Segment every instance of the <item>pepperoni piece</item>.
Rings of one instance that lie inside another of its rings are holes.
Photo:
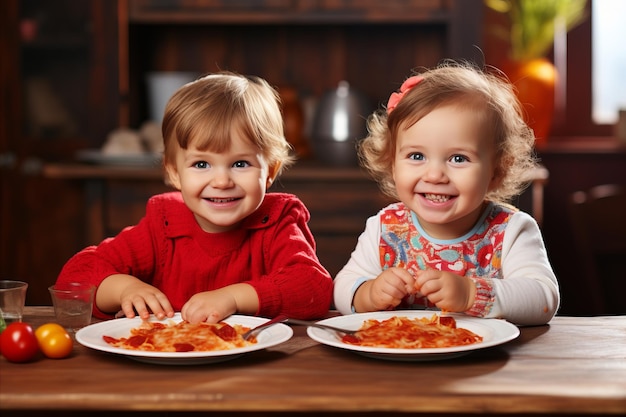
[[[129,338],[128,339],[126,343],[130,346],[135,347],[136,347],[140,346],[145,343],[146,339],[147,339],[146,336],[140,335],[136,335]]]
[[[110,336],[104,335],[102,337],[105,342],[109,344],[115,344],[120,342],[122,340],[114,338]]]
[[[194,347],[192,344],[188,343],[175,343],[174,346],[176,352],[187,352],[194,351]]]
[[[456,321],[453,317],[449,316],[440,316],[439,319],[439,324],[443,326],[446,326],[452,328],[456,328]]]
[[[228,341],[233,341],[237,339],[238,335],[235,329],[229,325],[225,324],[219,328],[213,327],[212,330],[215,334],[223,340]]]

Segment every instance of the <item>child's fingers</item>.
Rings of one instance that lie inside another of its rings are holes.
[[[390,270],[396,277],[400,279],[405,294],[409,294],[415,292],[415,279],[413,275],[407,270],[402,268],[391,268]]]
[[[129,300],[130,301],[123,301],[121,304],[121,313],[124,314],[120,317],[133,318],[137,315],[134,304]],[[121,314],[120,313],[119,311],[116,315],[116,317]]]
[[[135,307],[139,316],[146,319],[149,317],[150,313],[154,314],[160,321],[166,317],[172,317],[174,312],[172,307],[167,298],[161,291],[146,293],[140,303],[136,301]]]
[[[136,311],[138,316],[145,320],[149,318],[150,314],[150,311],[143,302],[141,305],[136,305],[135,308]]]
[[[415,278],[415,286],[419,292],[423,292],[422,287],[428,282],[437,279],[441,276],[441,272],[434,270],[425,270],[419,272]]]

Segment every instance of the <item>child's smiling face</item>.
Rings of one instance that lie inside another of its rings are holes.
[[[393,176],[398,196],[417,216],[423,228],[434,238],[449,239],[459,237],[469,231],[480,215],[486,194],[495,184],[495,152],[493,139],[484,127],[484,118],[476,111],[470,108],[456,105],[445,105],[435,109],[406,130],[400,130],[397,138],[393,172]]]
[[[255,211],[261,204],[276,170],[268,165],[260,150],[233,129],[230,149],[220,153],[197,149],[193,143],[186,149],[178,148],[175,163],[166,167],[171,181],[175,187],[181,191],[185,203],[194,214],[198,223],[205,232],[217,233],[236,229],[244,219]]]

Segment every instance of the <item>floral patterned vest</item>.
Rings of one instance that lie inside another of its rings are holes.
[[[411,211],[402,203],[395,203],[384,209],[380,216],[381,222],[381,235],[379,249],[381,266],[383,270],[393,266],[402,267],[414,274],[417,270],[434,269],[452,272],[459,275],[474,278],[478,291],[477,298],[493,298],[489,279],[501,279],[501,258],[504,233],[509,220],[515,209],[491,203],[472,230],[466,235],[454,240],[446,241],[433,241],[425,235],[413,217]],[[424,305],[430,306],[425,298],[406,297],[400,308],[424,308]],[[479,299],[483,304],[489,300]],[[488,307],[483,305],[481,309]]]

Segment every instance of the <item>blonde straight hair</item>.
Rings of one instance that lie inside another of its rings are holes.
[[[177,148],[187,149],[191,143],[200,150],[208,150],[214,152],[222,152],[230,148],[232,133],[235,129],[259,149],[270,167],[278,165],[280,171],[294,162],[290,145],[285,138],[279,97],[275,89],[262,78],[254,76],[245,76],[231,72],[220,72],[207,75],[183,86],[171,97],[166,106],[162,124],[162,130],[164,141],[164,164],[174,164]]]

